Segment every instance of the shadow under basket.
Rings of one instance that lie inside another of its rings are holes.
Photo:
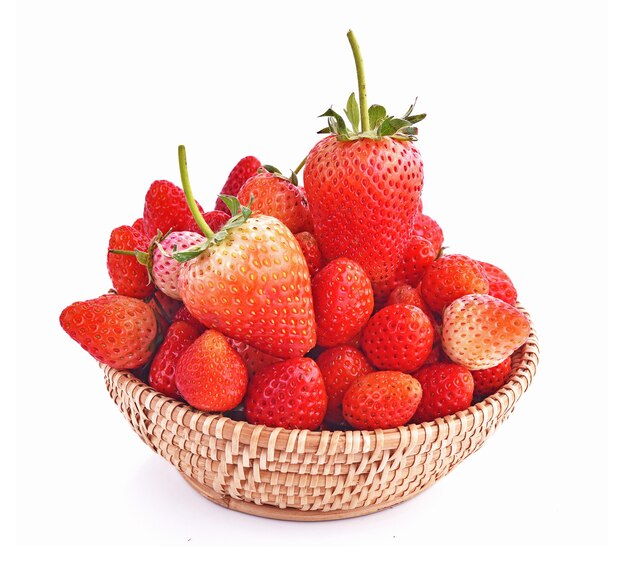
[[[292,430],[250,424],[214,414],[207,414],[161,394],[129,373],[101,364],[109,393],[135,431],[147,445],[173,465],[193,488],[211,501],[233,510],[269,518],[302,521],[332,520],[366,515],[392,506],[412,498],[444,476],[460,462],[482,446],[487,438],[510,414],[535,375],[539,353],[536,334],[533,327],[528,341],[513,354],[511,375],[507,383],[497,392],[470,408],[431,422],[375,431],[326,431]]]

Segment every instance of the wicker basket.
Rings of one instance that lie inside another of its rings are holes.
[[[291,430],[253,425],[218,415],[205,413],[162,395],[130,374],[101,364],[109,393],[135,431],[148,446],[174,465],[197,491],[214,502],[231,509],[264,517],[291,520],[327,520],[360,516],[387,508],[411,498],[445,475],[462,460],[481,447],[489,435],[508,417],[535,375],[539,352],[534,327],[527,343],[514,354],[510,379],[497,393],[464,411],[425,424],[404,426],[389,430],[363,431],[325,431]]]

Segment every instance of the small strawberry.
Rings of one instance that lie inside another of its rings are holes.
[[[359,84],[359,103],[353,93],[349,98],[346,113],[352,126],[351,131],[342,117],[331,108],[322,115],[328,117],[328,126],[319,133],[331,133],[315,145],[308,155],[304,169],[304,185],[314,224],[314,233],[322,253],[327,260],[343,257],[354,260],[364,268],[374,287],[392,279],[407,247],[406,226],[407,218],[416,216],[423,183],[423,166],[420,153],[413,143],[418,132],[415,124],[425,118],[424,114],[412,115],[413,104],[401,118],[390,117],[381,105],[367,105],[362,59],[353,33],[349,32],[348,36],[353,51]]]
[[[149,361],[157,345],[157,321],[154,313],[148,304],[135,298],[120,295],[110,294],[93,299],[74,303],[63,310],[60,317],[61,327],[90,354],[99,361],[117,369],[133,369],[142,366]]]
[[[452,363],[434,363],[424,366],[414,375],[421,385],[423,394],[422,399],[412,419],[413,423],[421,423],[431,421],[437,418],[452,414],[470,407],[474,388],[474,384],[472,376],[468,369]]]
[[[492,296],[479,294],[472,294],[461,297],[450,304],[444,311],[441,339],[444,351],[452,361],[471,370],[485,369],[496,366],[509,356],[527,340],[530,332],[530,323],[523,313],[514,307]]]
[[[483,269],[477,261],[463,255],[453,254],[443,256],[433,262],[425,271],[421,284],[421,292],[424,299],[433,312],[439,313],[454,300],[464,295],[481,293],[486,294],[489,290],[489,282]]]
[[[272,427],[283,427],[289,429],[317,429],[322,422],[327,409],[327,396],[322,375],[316,363],[311,358],[296,358],[267,366],[259,371],[249,384],[244,405],[247,421],[254,424],[262,424]]]
[[[248,179],[256,175],[261,167],[261,163],[255,156],[248,156],[241,159],[235,166],[230,173],[225,184],[221,190],[220,195],[224,195],[237,197],[240,189]],[[216,211],[228,212],[228,207],[219,196],[214,207]]]
[[[145,235],[145,228],[144,221],[143,217],[139,217],[141,218],[138,218],[133,222],[132,227],[140,232]]]
[[[328,398],[328,404],[325,421],[332,425],[340,425],[345,422],[342,412],[342,400],[349,387],[358,377],[373,371],[374,369],[365,356],[357,348],[347,345],[341,345],[324,350],[317,359],[317,363],[322,374]]]
[[[503,270],[494,265],[484,262],[477,262],[483,267],[489,282],[489,295],[496,297],[511,305],[515,305],[517,301],[517,292],[511,280]]]
[[[428,317],[434,329],[434,341],[439,341],[439,322],[438,322],[421,295],[421,283],[416,287],[412,287],[408,285],[401,285],[395,288],[391,293],[386,303],[386,307],[393,304],[407,304],[415,306],[421,309]]]
[[[427,267],[436,260],[437,254],[431,242],[421,236],[413,235],[409,239],[407,248],[398,268],[396,271],[395,280],[400,284],[417,285],[421,280]]]
[[[363,430],[388,429],[404,425],[411,419],[419,405],[422,397],[422,390],[418,381],[409,374],[395,371],[377,371],[358,377],[344,395],[342,408],[344,417],[353,428]]]
[[[248,344],[234,340],[231,338],[227,338],[229,343],[242,359],[246,367],[249,377],[252,378],[258,371],[264,367],[281,361],[281,359],[272,356],[258,350]]]
[[[398,304],[385,307],[372,316],[365,328],[362,337],[361,346],[367,357],[377,368],[384,370],[395,370],[410,373],[424,364],[431,351],[434,339],[433,327],[427,315],[419,308],[409,305]]]
[[[179,399],[180,395],[175,384],[175,370],[177,362],[182,354],[201,333],[192,325],[182,321],[178,321],[171,324],[166,334],[164,341],[157,351],[151,364],[149,373],[148,382],[153,388],[169,397]]]
[[[152,183],[145,197],[144,212],[144,232],[151,240],[158,232],[165,233],[171,230],[182,231],[192,218],[183,191],[171,182],[164,180],[158,180]]]
[[[203,331],[207,328],[199,320],[192,316],[188,309],[183,305],[178,309],[172,321],[183,321],[188,323],[195,327],[199,331]]]
[[[309,231],[303,231],[296,234],[295,236],[300,246],[308,266],[311,280],[319,270],[324,266],[325,262],[322,256],[314,236]]]
[[[234,339],[248,344],[270,355],[283,359],[301,357],[314,347],[316,336],[315,320],[311,292],[311,283],[307,265],[299,245],[293,234],[278,219],[263,215],[252,215],[250,209],[240,206],[235,198],[224,198],[230,206],[233,216],[220,232],[214,233],[202,218],[193,199],[187,173],[185,150],[182,145],[179,149],[179,160],[183,185],[195,217],[207,239],[204,244],[194,249],[175,253],[174,258],[185,262],[180,273],[178,287],[181,296],[190,313],[205,325],[213,328]]]
[[[145,302],[154,310],[161,333],[166,333],[182,304],[179,300],[175,300],[158,290]]]
[[[509,356],[502,362],[495,366],[490,368],[470,371],[474,380],[474,401],[479,401],[494,393],[504,385],[511,371],[511,357]]]
[[[217,232],[227,223],[230,218],[230,215],[223,211],[219,210],[214,210],[203,213],[202,216],[205,221],[211,229],[212,231]],[[203,234],[193,217],[190,217],[189,222],[183,230]]]
[[[437,222],[429,216],[420,213],[415,216],[412,231],[414,235],[423,237],[430,241],[434,249],[436,255],[438,255],[443,245],[444,239],[443,231]]]
[[[205,330],[183,353],[175,366],[175,384],[182,397],[192,406],[201,410],[213,412],[224,412],[237,406],[241,401],[245,393],[248,378],[246,368],[240,356],[236,353],[222,334],[215,330]]]
[[[329,263],[317,273],[312,282],[312,290],[317,328],[317,344],[324,347],[330,347],[346,343],[356,336],[367,322],[372,313],[374,304],[371,284],[363,268],[357,263],[346,258],[337,258]]]
[[[248,206],[254,211],[266,215],[272,216],[280,220],[294,234],[307,230],[312,231],[311,215],[302,189],[291,182],[296,180],[294,175],[291,181],[284,177],[277,170],[276,173],[267,171],[256,175],[247,180],[240,190],[237,197],[241,204]]]
[[[121,226],[114,229],[111,233],[109,241],[109,250],[116,248],[130,252],[132,255],[117,255],[110,252],[107,255],[107,268],[113,287],[118,294],[138,298],[146,298],[153,294],[155,287],[151,282],[146,268],[136,260],[133,254],[135,250],[146,251],[150,243],[149,239],[141,232],[130,226]]]

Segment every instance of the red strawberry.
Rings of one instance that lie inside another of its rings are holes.
[[[213,232],[217,232],[228,222],[230,215],[223,211],[219,210],[213,210],[202,214],[202,216]],[[201,230],[192,216],[189,222],[183,230],[202,234]]]
[[[316,360],[322,374],[328,398],[328,404],[325,421],[332,425],[339,425],[345,422],[342,412],[342,400],[349,387],[358,377],[373,371],[373,367],[362,353],[354,347],[347,345],[340,345],[323,351]]]
[[[166,333],[170,325],[173,321],[182,303],[179,301],[171,298],[158,290],[146,301],[156,314],[157,320],[161,333]]]
[[[433,246],[436,255],[438,255],[443,245],[444,240],[443,231],[437,222],[429,216],[419,213],[415,217],[412,229],[413,234],[427,239]]]
[[[177,362],[182,354],[201,333],[193,325],[180,321],[172,323],[168,330],[164,340],[162,344],[156,353],[151,364],[148,381],[153,388],[169,397],[179,399],[180,395],[175,384],[175,370]]]
[[[408,285],[401,285],[395,288],[391,293],[387,301],[386,306],[394,304],[407,304],[415,306],[421,309],[428,317],[434,329],[434,340],[438,342],[439,338],[438,322],[421,295],[421,283],[416,287],[412,287]]]
[[[343,415],[352,427],[363,430],[386,429],[397,427],[406,424],[414,414],[420,402],[422,395],[422,390],[417,380],[408,374],[394,371],[377,371],[358,377],[346,392],[343,401]]]
[[[383,308],[372,317],[367,324],[362,337],[361,346],[367,357],[377,368],[385,370],[395,370],[410,373],[424,364],[431,351],[434,338],[433,326],[425,313],[419,308],[409,305],[398,304]]]
[[[208,327],[214,328],[234,339],[248,344],[270,355],[284,359],[302,356],[315,346],[316,336],[310,278],[307,265],[299,245],[293,234],[278,219],[263,215],[251,215],[248,208],[239,209],[237,200],[233,198],[228,201],[236,212],[228,228],[215,234],[205,225],[201,225],[207,238],[205,245],[194,252],[187,251],[182,258],[188,259],[182,268],[179,277],[178,289],[185,305],[191,314]],[[179,156],[185,190],[193,201],[186,170],[185,149],[180,146]],[[194,208],[194,217],[199,218],[199,212]]]
[[[258,371],[264,367],[281,361],[282,360],[262,352],[251,346],[245,343],[234,340],[231,338],[227,338],[228,341],[233,348],[240,356],[243,360],[250,378],[254,376]]]
[[[246,368],[240,356],[236,353],[222,334],[215,330],[207,330],[198,337],[183,353],[176,365],[175,372],[175,384],[182,397],[192,406],[198,409],[213,412],[222,412],[232,409],[240,403],[245,393],[248,378]]]
[[[511,357],[507,357],[504,361],[495,366],[490,368],[471,371],[472,376],[474,380],[474,400],[479,401],[496,392],[506,382],[511,371]]]
[[[188,323],[192,325],[199,331],[203,331],[207,328],[200,321],[193,317],[187,308],[183,304],[179,309],[174,316],[173,321],[183,321]]]
[[[511,280],[503,270],[494,265],[484,262],[477,262],[483,267],[489,282],[489,295],[496,297],[511,305],[515,305],[517,301],[517,292]]]
[[[457,299],[444,310],[441,338],[443,349],[451,360],[472,370],[486,369],[497,365],[509,356],[527,340],[530,332],[530,323],[523,313],[514,307],[494,297],[488,295],[472,294]]]
[[[159,180],[152,183],[146,195],[143,215],[145,234],[151,239],[159,231],[164,234],[171,230],[179,231],[183,230],[192,218],[191,214],[187,205],[184,193],[181,189],[170,182],[165,180]]]
[[[321,372],[316,363],[310,358],[296,358],[267,366],[259,371],[250,381],[244,405],[247,420],[254,424],[262,424],[272,427],[283,427],[289,429],[317,429],[323,420],[327,405],[327,397]]]
[[[432,311],[439,313],[455,299],[468,294],[488,293],[489,285],[487,277],[482,267],[478,262],[464,255],[452,254],[454,255],[445,255],[434,261],[426,270],[422,279],[421,288],[422,296]]]
[[[468,369],[452,363],[435,363],[424,366],[414,375],[421,385],[423,394],[422,399],[412,420],[415,424],[431,421],[437,418],[452,414],[470,407],[474,388],[474,384],[472,376]]]
[[[408,284],[414,286],[418,284],[421,280],[427,267],[436,259],[437,253],[431,243],[426,239],[420,236],[415,235],[410,237],[404,256],[396,272],[395,278],[397,283]]]
[[[303,231],[296,234],[295,236],[300,246],[308,266],[311,280],[317,272],[322,268],[325,263],[313,234],[307,231]]]
[[[225,184],[222,188],[220,195],[228,195],[236,197],[244,183],[250,178],[257,174],[261,167],[261,163],[255,156],[248,156],[241,159],[235,166],[230,173]],[[215,209],[227,213],[228,209],[225,203],[218,197],[216,202]]]
[[[373,295],[370,281],[362,267],[354,261],[344,258],[339,258],[332,261],[316,274],[312,282],[312,290],[317,328],[317,344],[326,347],[330,347],[341,344],[346,343],[356,336],[367,322],[373,310]]]
[[[155,288],[151,282],[145,266],[138,262],[134,255],[124,255],[109,253],[107,255],[107,269],[114,288],[118,294],[138,298],[147,298],[154,292]],[[119,226],[111,232],[108,249],[118,249],[126,251],[146,251],[150,243],[149,239],[141,232],[130,226]]]
[[[144,235],[145,229],[144,221],[143,217],[141,217],[136,219],[132,225],[133,228],[137,230]]]
[[[348,130],[343,118],[331,109],[323,115],[329,117],[329,126],[319,132],[331,134],[316,144],[307,157],[304,172],[304,183],[314,225],[314,233],[323,255],[328,260],[344,257],[354,260],[364,268],[374,286],[392,279],[407,247],[406,226],[407,218],[416,216],[423,182],[423,166],[419,151],[412,143],[418,133],[414,125],[426,115],[411,115],[413,105],[401,120],[386,116],[386,111],[380,104],[369,107],[364,103],[366,96],[362,62],[354,36],[350,31],[349,36],[355,58],[359,82],[360,106],[354,95],[350,96],[346,112],[354,130]]]
[[[277,218],[295,234],[307,230],[312,230],[310,211],[301,188],[295,185],[285,178],[274,173],[264,172],[251,177],[242,187],[237,197],[242,205],[247,205],[254,211]]]
[[[91,300],[74,303],[63,310],[60,317],[61,327],[90,354],[99,361],[117,369],[133,369],[141,366],[149,361],[156,347],[157,323],[155,315],[149,305],[138,299],[120,295],[109,294]]]

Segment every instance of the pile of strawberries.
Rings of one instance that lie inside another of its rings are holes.
[[[205,212],[191,193],[184,146],[178,147],[182,189],[165,179],[153,182],[147,193],[142,217],[111,232],[106,261],[114,292],[68,306],[59,317],[64,330],[97,360],[118,369],[129,370],[163,394],[203,410],[274,427],[309,429],[378,429],[428,421],[465,409],[501,388],[511,371],[511,354],[528,340],[529,320],[515,307],[517,292],[509,277],[498,267],[463,255],[444,253],[444,235],[437,222],[422,212],[423,164],[414,143],[423,114],[413,115],[413,104],[402,117],[388,116],[383,106],[367,104],[360,51],[352,32],[348,33],[359,75],[359,100],[351,94],[345,112],[351,127],[332,108],[322,115],[329,119],[324,135],[290,177],[250,156],[242,159],[231,172],[212,211]],[[298,186],[297,173],[303,168],[303,187]]]

